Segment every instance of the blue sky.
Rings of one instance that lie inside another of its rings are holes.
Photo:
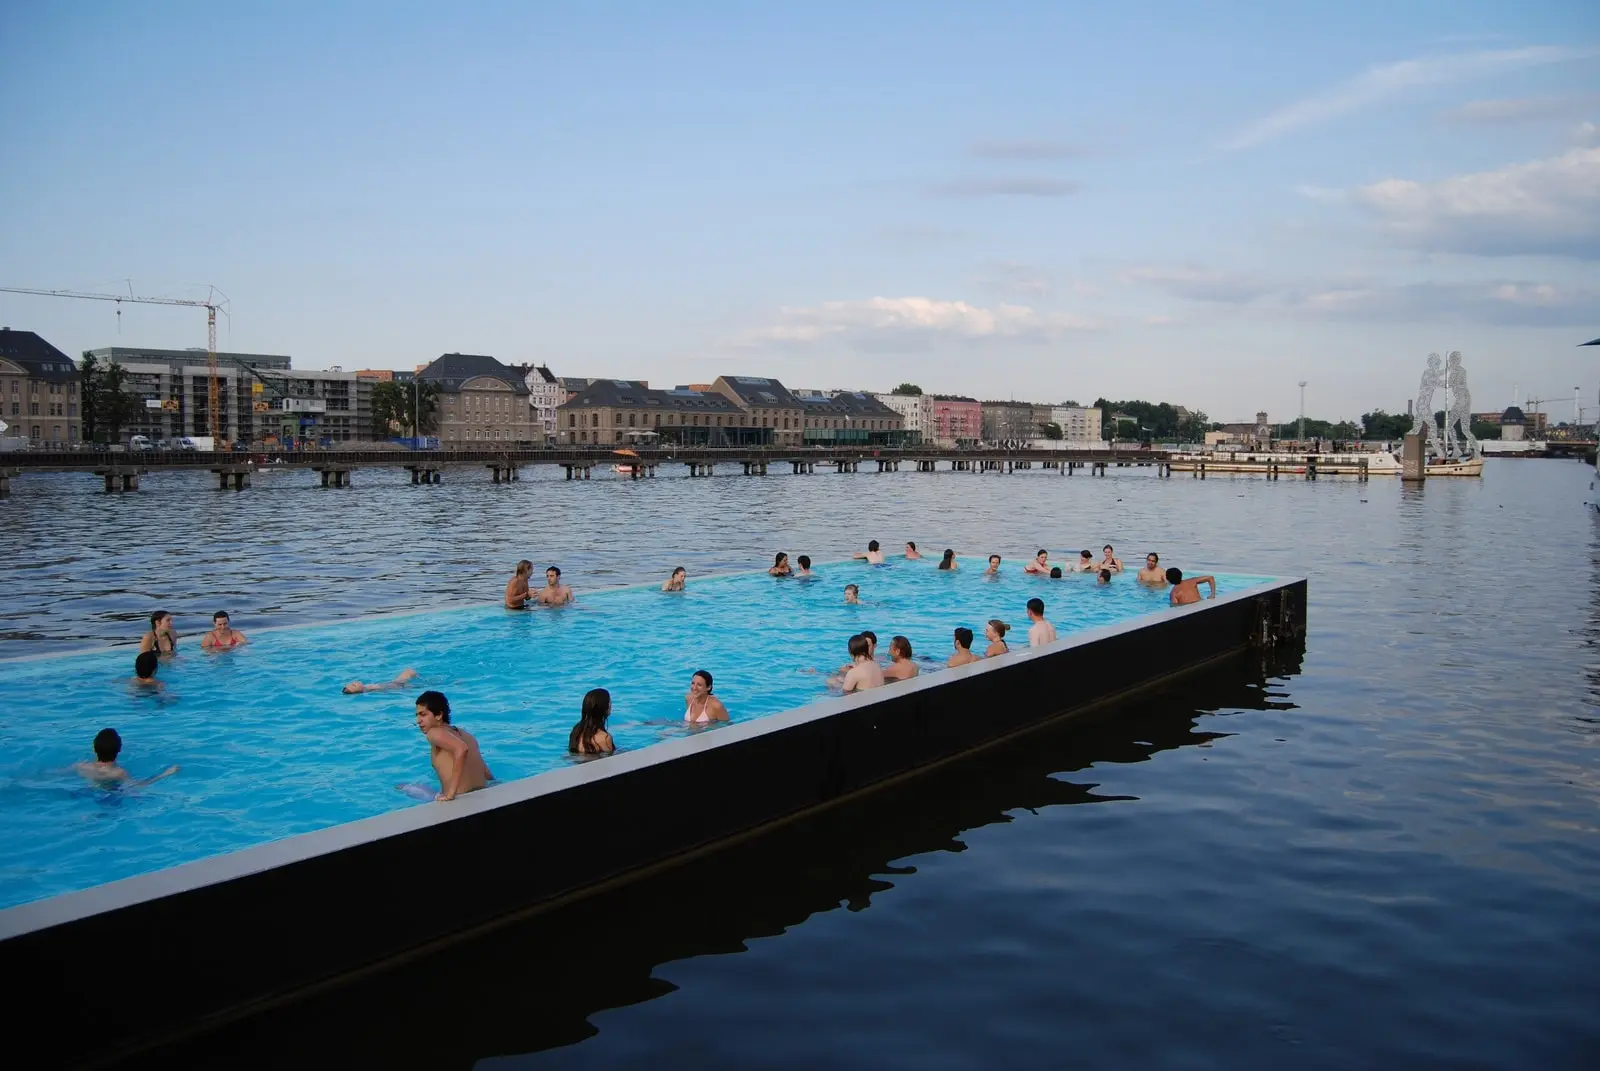
[[[1600,6],[1587,3],[1342,3],[1338,4],[564,4],[0,5],[0,37],[11,45],[0,79],[6,167],[0,171],[0,285],[197,297],[212,283],[230,297],[223,348],[291,354],[302,367],[410,367],[452,350],[547,362],[559,373],[695,382],[733,373],[774,375],[794,387],[886,389],[907,379],[936,390],[1039,400],[1143,397],[1197,406],[1219,419],[1295,412],[1302,377],[1313,416],[1403,409],[1429,350],[1463,350],[1478,408],[1581,391],[1593,413],[1600,362],[1574,344],[1600,334]],[[203,345],[203,316],[185,309],[126,307],[119,324],[110,306],[0,294],[0,322],[37,331],[70,353],[108,344]]]

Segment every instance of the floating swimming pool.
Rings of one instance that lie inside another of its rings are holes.
[[[1014,647],[1026,645],[1025,600],[1039,595],[1061,636],[1166,610],[1167,593],[1143,588],[1127,574],[1102,587],[1086,574],[1055,581],[1023,575],[1016,560],[998,577],[983,576],[983,559],[963,559],[959,571],[939,572],[933,560],[825,564],[814,580],[774,579],[760,572],[690,580],[688,592],[667,594],[655,584],[584,594],[574,606],[520,613],[479,606],[259,632],[243,650],[202,654],[197,633],[180,642],[180,656],[161,667],[162,693],[142,695],[129,686],[134,648],[0,663],[0,681],[16,711],[0,773],[8,820],[0,834],[0,908],[415,805],[396,784],[433,781],[426,745],[413,725],[413,698],[426,687],[448,694],[456,722],[477,736],[493,773],[503,782],[567,765],[566,740],[586,690],[604,686],[613,692],[612,732],[621,748],[635,749],[694,731],[682,721],[689,676],[701,667],[715,674],[716,689],[737,722],[791,709],[827,696],[827,674],[846,662],[845,638],[865,628],[877,632],[885,658],[890,635],[907,635],[926,673],[942,669],[956,625],[974,629],[980,653],[983,622],[995,616],[1016,626]],[[121,763],[137,778],[179,763],[181,774],[143,789],[108,791],[88,786],[65,768],[90,754],[92,735],[110,725],[125,739]],[[420,671],[418,681],[398,692],[345,696],[340,690],[349,679],[386,680],[408,666]],[[1221,592],[1243,591],[1266,578],[1219,574]],[[843,604],[844,584],[861,585],[863,605]]]

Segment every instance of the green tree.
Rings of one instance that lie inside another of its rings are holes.
[[[1362,438],[1369,440],[1394,440],[1402,438],[1413,426],[1413,419],[1404,414],[1389,414],[1381,408],[1361,415]]]
[[[923,390],[917,385],[910,383],[902,383],[893,389],[891,393],[896,395],[919,396],[923,395]]]
[[[112,443],[120,440],[122,428],[136,419],[141,413],[143,406],[142,400],[126,392],[126,373],[119,363],[113,360],[94,375],[94,388],[92,393],[80,384],[83,405],[94,408],[96,430],[105,432],[105,440]]]
[[[1043,436],[1047,439],[1054,440],[1060,440],[1064,438],[1064,434],[1062,429],[1057,423],[1051,422],[1047,422],[1040,425]]]
[[[1497,440],[1501,438],[1501,427],[1497,424],[1493,424],[1482,421],[1472,421],[1471,429],[1473,437],[1482,440],[1488,439]]]
[[[96,442],[97,412],[97,395],[101,373],[97,360],[93,355],[86,351],[82,357],[80,365],[80,392],[82,439],[87,442]]]
[[[395,435],[410,423],[410,396],[405,384],[388,381],[376,383],[373,387],[371,397],[372,419],[372,435],[374,439],[383,440]]]

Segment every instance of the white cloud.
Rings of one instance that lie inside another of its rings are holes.
[[[1031,177],[1001,178],[958,180],[936,184],[931,187],[931,192],[945,196],[972,197],[1010,196],[1045,197],[1061,197],[1079,192],[1081,184],[1072,181],[1049,178]]]
[[[1600,103],[1600,93],[1572,93],[1529,97],[1472,101],[1443,112],[1445,118],[1458,123],[1479,124],[1502,124],[1567,117]]]
[[[1368,322],[1465,323],[1531,327],[1578,327],[1592,322],[1594,309],[1600,306],[1600,288],[1525,281],[1490,280],[1482,282],[1344,285],[1315,290],[1291,301],[1290,310],[1320,317]]]
[[[1407,60],[1373,68],[1339,85],[1287,105],[1248,125],[1224,142],[1224,148],[1234,150],[1248,148],[1316,124],[1369,108],[1410,90],[1483,78],[1532,67],[1583,59],[1600,54],[1598,49],[1554,46],[1534,46],[1515,49],[1492,50]]]
[[[1050,160],[1077,158],[1086,155],[1086,149],[1060,141],[1045,139],[1023,139],[1003,140],[980,140],[970,147],[971,155],[982,158],[999,159]]]
[[[1499,170],[1456,176],[1432,184],[1394,178],[1353,190],[1350,199],[1379,219],[1384,230],[1402,244],[1429,250],[1489,255],[1560,254],[1589,258],[1600,257],[1600,149],[1576,148],[1558,157],[1514,165]]]
[[[908,337],[943,337],[960,340],[1000,339],[1046,340],[1070,331],[1093,330],[1102,326],[1096,321],[1063,313],[1040,312],[1026,305],[1005,304],[987,308],[963,302],[920,297],[876,297],[866,300],[825,302],[815,306],[783,308],[778,323],[752,333],[747,340],[759,344],[805,344],[835,342],[854,344],[893,343]]]

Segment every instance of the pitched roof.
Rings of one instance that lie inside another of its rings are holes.
[[[71,358],[35,333],[4,328],[0,330],[0,357],[26,368],[30,377],[50,382],[63,382],[80,378],[80,373]]]
[[[429,364],[417,375],[422,381],[436,384],[442,392],[458,393],[466,382],[479,377],[493,378],[507,385],[514,393],[526,395],[529,391],[522,377],[492,356],[452,353],[443,355]]]
[[[778,408],[800,408],[801,401],[777,380],[769,378],[740,376],[724,376],[717,379],[717,384],[728,389],[747,407]]]
[[[808,412],[825,412],[861,418],[880,418],[903,419],[902,414],[869,393],[863,392],[842,391],[829,395],[818,392],[801,391],[797,396]]]
[[[721,394],[700,392],[684,388],[669,390],[650,389],[639,381],[613,380],[593,380],[586,388],[560,408],[602,408],[657,407],[675,410],[687,409],[733,413],[741,412],[737,405]]]

